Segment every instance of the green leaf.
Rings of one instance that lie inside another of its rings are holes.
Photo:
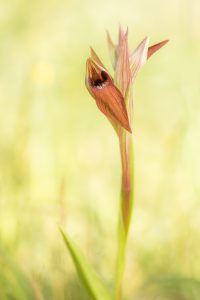
[[[96,273],[86,260],[80,251],[77,247],[72,241],[64,232],[61,227],[59,228],[65,243],[70,253],[74,263],[77,271],[80,278],[87,290],[89,292],[93,299],[98,300],[112,300],[113,298],[110,294],[107,289],[101,281]]]

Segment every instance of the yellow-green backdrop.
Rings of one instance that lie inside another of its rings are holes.
[[[200,186],[200,23],[199,18],[200,4],[198,0],[141,1],[93,0],[80,1],[36,0],[16,0],[0,1],[0,300],[20,300],[32,299],[43,300],[82,300],[90,299],[79,281],[71,260],[58,231],[57,224],[62,224],[109,286],[114,274],[116,250],[116,226],[119,206],[120,164],[117,139],[108,121],[97,109],[84,84],[85,62],[89,54],[89,46],[93,47],[111,71],[104,31],[108,29],[116,41],[119,24],[129,28],[129,46],[133,50],[145,36],[150,36],[152,44],[167,38],[171,41],[150,59],[137,78],[134,89],[134,121],[133,125],[135,154],[135,208],[129,243],[126,273],[124,287],[126,299],[199,300],[200,290]]]

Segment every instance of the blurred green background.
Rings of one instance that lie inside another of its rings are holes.
[[[83,300],[90,299],[79,281],[72,262],[56,226],[61,223],[108,285],[112,285],[116,253],[116,229],[119,201],[120,177],[120,166],[118,142],[113,130],[106,118],[98,111],[84,84],[85,62],[89,54],[89,45],[93,47],[111,71],[105,36],[105,29],[109,30],[116,40],[119,23],[129,29],[129,46],[133,50],[145,36],[150,36],[152,44],[167,38],[171,41],[150,59],[138,76],[135,85],[134,119],[136,202],[129,244],[126,274],[124,283],[125,299],[148,300],[200,300],[200,136],[200,87],[199,83],[200,73],[200,22],[199,18],[200,4],[199,0],[141,1],[92,0],[80,1],[37,0],[33,1],[18,0],[0,1],[0,220],[0,300],[21,300],[29,299],[44,300]]]

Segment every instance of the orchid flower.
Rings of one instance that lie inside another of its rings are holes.
[[[86,74],[85,81],[87,89],[96,102],[97,106],[100,110],[109,120],[112,124],[118,136],[120,148],[122,168],[121,203],[119,221],[119,242],[118,259],[116,277],[116,299],[121,299],[121,289],[124,266],[126,244],[132,212],[134,190],[133,181],[133,158],[132,139],[133,107],[133,84],[137,74],[142,67],[153,54],[166,44],[169,40],[165,40],[149,47],[149,38],[145,38],[139,45],[133,53],[128,49],[128,29],[125,33],[120,27],[119,31],[118,42],[115,46],[108,32],[107,37],[108,47],[112,65],[114,70],[114,76],[110,74],[93,49],[91,49],[91,53],[86,63]]]
[[[114,76],[112,77],[93,49],[91,49],[91,54],[86,63],[86,76],[85,80],[87,89],[95,100],[98,107],[103,114],[110,120],[118,135],[121,143],[124,134],[125,136],[125,140],[129,139],[132,132],[133,112],[133,92],[132,90],[134,81],[138,72],[146,62],[148,58],[168,42],[168,40],[165,40],[159,43],[149,47],[149,38],[145,38],[139,45],[133,53],[130,52],[128,48],[128,30],[124,33],[120,27],[119,32],[118,45],[114,44],[108,32],[107,33],[107,38],[109,51],[114,72]],[[128,166],[125,166],[127,157],[128,145],[124,142],[122,146],[126,152],[122,151],[122,156],[125,155],[122,159],[122,166],[124,166],[124,172],[127,172]],[[128,180],[128,174],[124,175],[126,178],[126,182],[124,182],[124,187],[127,195],[125,197],[125,202],[128,202],[129,193],[130,188]],[[124,224],[127,230],[128,223],[127,214],[128,205],[124,204],[126,208],[124,212]]]

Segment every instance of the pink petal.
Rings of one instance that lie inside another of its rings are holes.
[[[149,38],[147,37],[142,41],[133,53],[129,58],[130,60],[130,64],[131,74],[132,80],[134,80],[138,72],[145,63],[146,63],[147,59],[147,55],[149,42]]]
[[[130,66],[129,62],[128,45],[128,29],[124,35],[122,31],[121,28],[119,32],[119,36],[118,49],[117,47],[118,54],[116,66],[115,78],[115,82],[117,86],[120,90],[122,93],[124,97],[125,95],[125,93],[130,82],[131,76]]]

